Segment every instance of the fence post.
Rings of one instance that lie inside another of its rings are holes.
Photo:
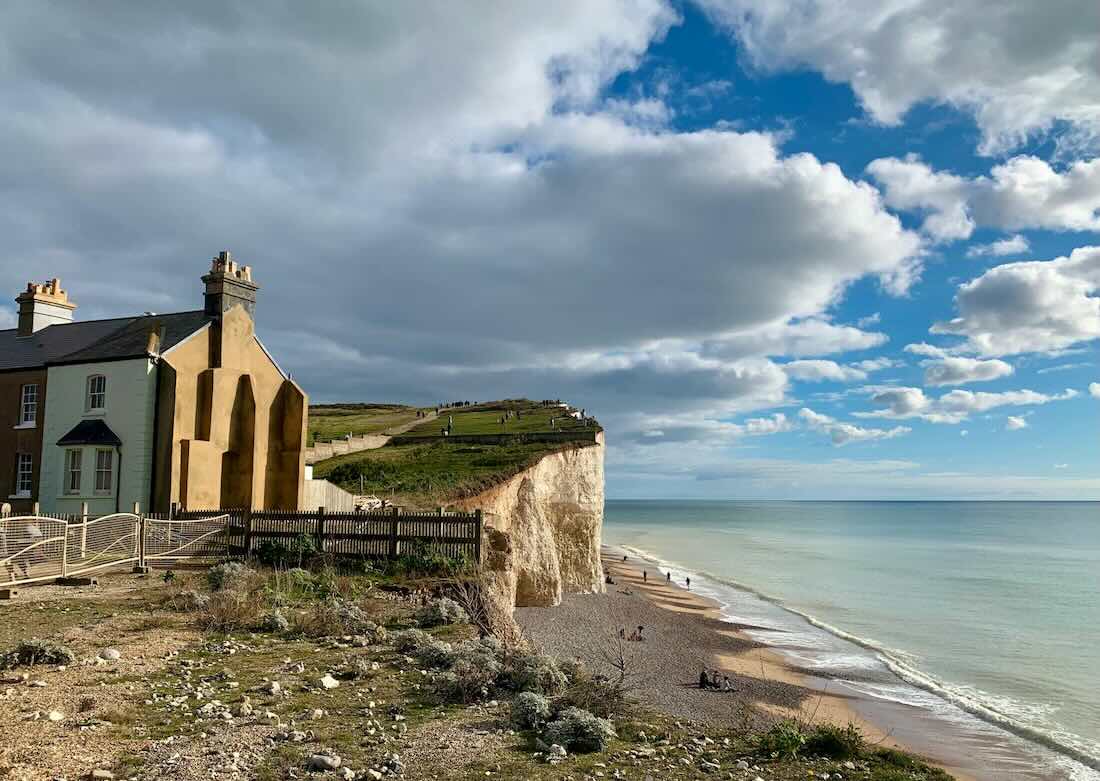
[[[81,514],[82,522],[81,529],[80,552],[80,558],[83,559],[86,557],[87,531],[88,515],[88,506],[87,502],[81,502]]]
[[[392,511],[389,547],[389,554],[391,558],[397,558],[399,546],[398,536],[399,514],[399,507],[394,507]]]
[[[321,553],[324,553],[325,521],[325,508],[321,505],[317,511],[318,512],[316,534],[318,547]]]
[[[40,515],[40,503],[36,501],[32,506],[32,515],[36,516],[36,517]]]
[[[243,508],[244,540],[243,538],[244,557],[249,558],[252,547],[253,530],[252,511],[250,506]]]
[[[475,510],[475,530],[476,534],[475,543],[475,560],[480,566],[481,559],[483,520],[483,514],[481,508]]]
[[[68,519],[66,520],[62,546],[61,575],[62,578],[68,578],[68,551],[69,529]]]

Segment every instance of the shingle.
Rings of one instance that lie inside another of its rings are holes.
[[[82,348],[50,360],[50,364],[82,363],[146,356],[150,332],[164,329],[164,339],[160,346],[161,352],[166,351],[204,326],[209,320],[202,310],[146,316],[133,318],[113,332]]]

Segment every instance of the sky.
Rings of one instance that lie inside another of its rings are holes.
[[[0,283],[13,297],[30,281],[60,276],[82,319],[198,308],[209,258],[224,248],[254,269],[260,337],[315,402],[562,397],[596,415],[608,430],[607,489],[609,497],[829,499],[1100,499],[1100,7],[1093,1],[561,0],[557,2],[143,2],[14,0],[0,11],[0,233],[5,241]],[[0,328],[14,325],[14,302],[0,306]]]

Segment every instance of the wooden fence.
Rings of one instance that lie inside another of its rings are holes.
[[[349,512],[329,512],[324,508],[307,511],[294,511],[231,509],[177,511],[172,517],[182,520],[225,514],[228,518],[225,538],[231,552],[238,555],[251,555],[266,541],[286,544],[303,536],[311,537],[319,550],[330,554],[382,558],[394,558],[428,546],[449,557],[480,561],[483,518],[480,509],[471,513],[438,511],[430,512],[410,512],[395,508],[373,511]]]

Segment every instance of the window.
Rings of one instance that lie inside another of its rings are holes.
[[[33,459],[31,454],[23,453],[17,454],[16,469],[16,486],[15,495],[21,497],[27,497],[31,496],[33,485]]]
[[[27,384],[22,386],[21,391],[21,401],[19,421],[20,425],[34,425],[36,421],[37,405],[37,384]]]
[[[95,491],[98,493],[111,493],[113,484],[113,450],[99,449],[96,454]]]
[[[68,449],[66,453],[65,493],[70,494],[79,494],[81,487],[81,473],[82,451],[78,449]]]
[[[87,388],[86,411],[100,411],[105,409],[106,377],[103,375],[91,375],[87,381]]]

